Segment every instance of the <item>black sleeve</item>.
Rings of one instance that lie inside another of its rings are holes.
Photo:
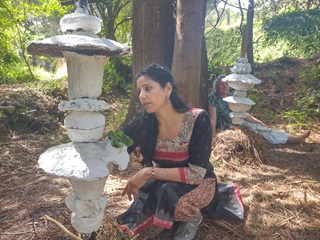
[[[204,109],[198,116],[196,120],[195,121],[191,138],[189,145],[189,153],[190,163],[197,166],[202,167],[206,169],[208,168],[209,160],[211,154],[211,150],[212,134],[209,115]]]

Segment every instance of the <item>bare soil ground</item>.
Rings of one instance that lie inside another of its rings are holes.
[[[311,124],[298,128],[277,117],[266,119],[271,126],[294,133],[302,132],[308,128],[313,131],[305,144],[270,145],[258,136],[243,129],[238,128],[220,133],[214,142],[211,159],[220,182],[235,182],[239,185],[245,207],[245,220],[240,222],[236,221],[216,221],[205,218],[197,232],[196,240],[226,239],[320,239],[320,123],[317,119]],[[32,89],[16,85],[14,86],[0,86],[0,103],[1,107],[0,137],[0,240],[46,240],[66,240],[71,238],[54,224],[45,219],[46,215],[58,221],[70,231],[77,235],[70,222],[70,211],[66,206],[63,199],[73,191],[67,179],[52,177],[39,168],[37,162],[40,154],[50,147],[69,141],[62,126],[64,116],[57,108],[57,104],[66,98],[66,91],[53,90],[49,92],[42,89]],[[263,105],[257,104],[256,114],[267,105],[276,115],[286,108],[295,104],[290,94],[297,86],[296,77],[300,67],[309,64],[309,61],[292,60],[292,65],[288,71],[281,66],[263,64],[257,69],[259,78],[264,81],[261,87],[267,89],[258,96]],[[116,216],[125,210],[130,204],[126,198],[121,196],[121,192],[128,178],[140,168],[139,158],[133,155],[126,171],[113,171],[105,185],[104,193],[109,201],[105,212],[103,224],[96,234],[96,239],[130,239],[117,229]],[[105,100],[116,107],[105,114],[111,114],[117,109],[118,99],[114,96]],[[156,239],[171,239],[173,230],[162,232]],[[29,118],[23,120],[21,113]],[[15,122],[16,130],[11,129]],[[25,124],[19,125],[19,119]],[[270,70],[274,74],[270,78]]]

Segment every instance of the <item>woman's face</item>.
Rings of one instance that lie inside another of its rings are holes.
[[[162,109],[168,102],[168,96],[169,98],[171,92],[168,86],[168,85],[164,88],[161,87],[159,83],[151,79],[150,77],[146,76],[140,76],[137,81],[137,88],[139,92],[139,99],[141,103],[148,113],[155,113]]]
[[[216,89],[216,90],[219,95],[223,95],[227,94],[230,90],[230,88],[227,82],[225,82],[220,80],[217,82]]]

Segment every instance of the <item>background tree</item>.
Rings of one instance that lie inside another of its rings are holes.
[[[131,27],[132,13],[132,0],[103,0],[89,4],[89,7],[91,14],[96,16],[102,20],[102,35],[106,38],[122,42],[125,40],[126,34],[130,31]],[[124,31],[120,31],[120,29]],[[121,32],[121,34],[118,33]]]
[[[132,45],[133,57],[132,61],[133,71],[133,89],[127,116],[124,122],[124,124],[128,122],[136,112],[137,104],[139,102],[138,97],[138,92],[135,91],[136,87],[135,75],[145,66],[151,63],[158,63],[171,68],[173,49],[174,20],[173,17],[173,4],[172,0],[135,0],[133,3],[133,32]]]
[[[207,80],[206,76],[207,69],[207,65],[203,31],[204,29],[205,7],[206,1],[202,0],[199,5],[199,0],[178,0],[177,2],[170,0],[151,0],[147,1],[139,0],[133,1],[133,38],[132,42],[133,58],[133,76],[146,65],[155,62],[166,66],[172,69],[172,73],[177,81],[182,97],[191,105],[195,107],[205,107],[207,99]],[[133,91],[132,94],[128,114],[124,123],[131,119],[136,110],[138,99],[137,92]],[[133,90],[137,84],[133,80]],[[177,16],[174,20],[174,12]]]
[[[177,0],[176,27],[173,59],[172,64],[172,73],[175,78],[176,79],[181,96],[186,100],[186,102],[195,107],[200,107],[204,108],[207,104],[203,100],[207,98],[201,98],[201,88],[206,86],[201,85],[202,56],[203,36],[203,18],[204,8],[206,1],[192,0]]]
[[[248,34],[247,51],[247,55],[248,61],[251,65],[252,71],[253,74],[254,70],[254,62],[253,43],[253,30],[254,24],[253,26],[254,16],[254,0],[249,0],[248,8],[247,13],[247,20]]]

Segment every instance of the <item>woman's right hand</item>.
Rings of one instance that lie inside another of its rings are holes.
[[[131,177],[127,183],[122,193],[122,195],[123,197],[126,193],[127,195],[129,200],[131,201],[132,200],[132,196],[135,200],[138,196],[138,191],[151,177],[152,171],[150,167],[146,167],[148,168],[144,168]]]

